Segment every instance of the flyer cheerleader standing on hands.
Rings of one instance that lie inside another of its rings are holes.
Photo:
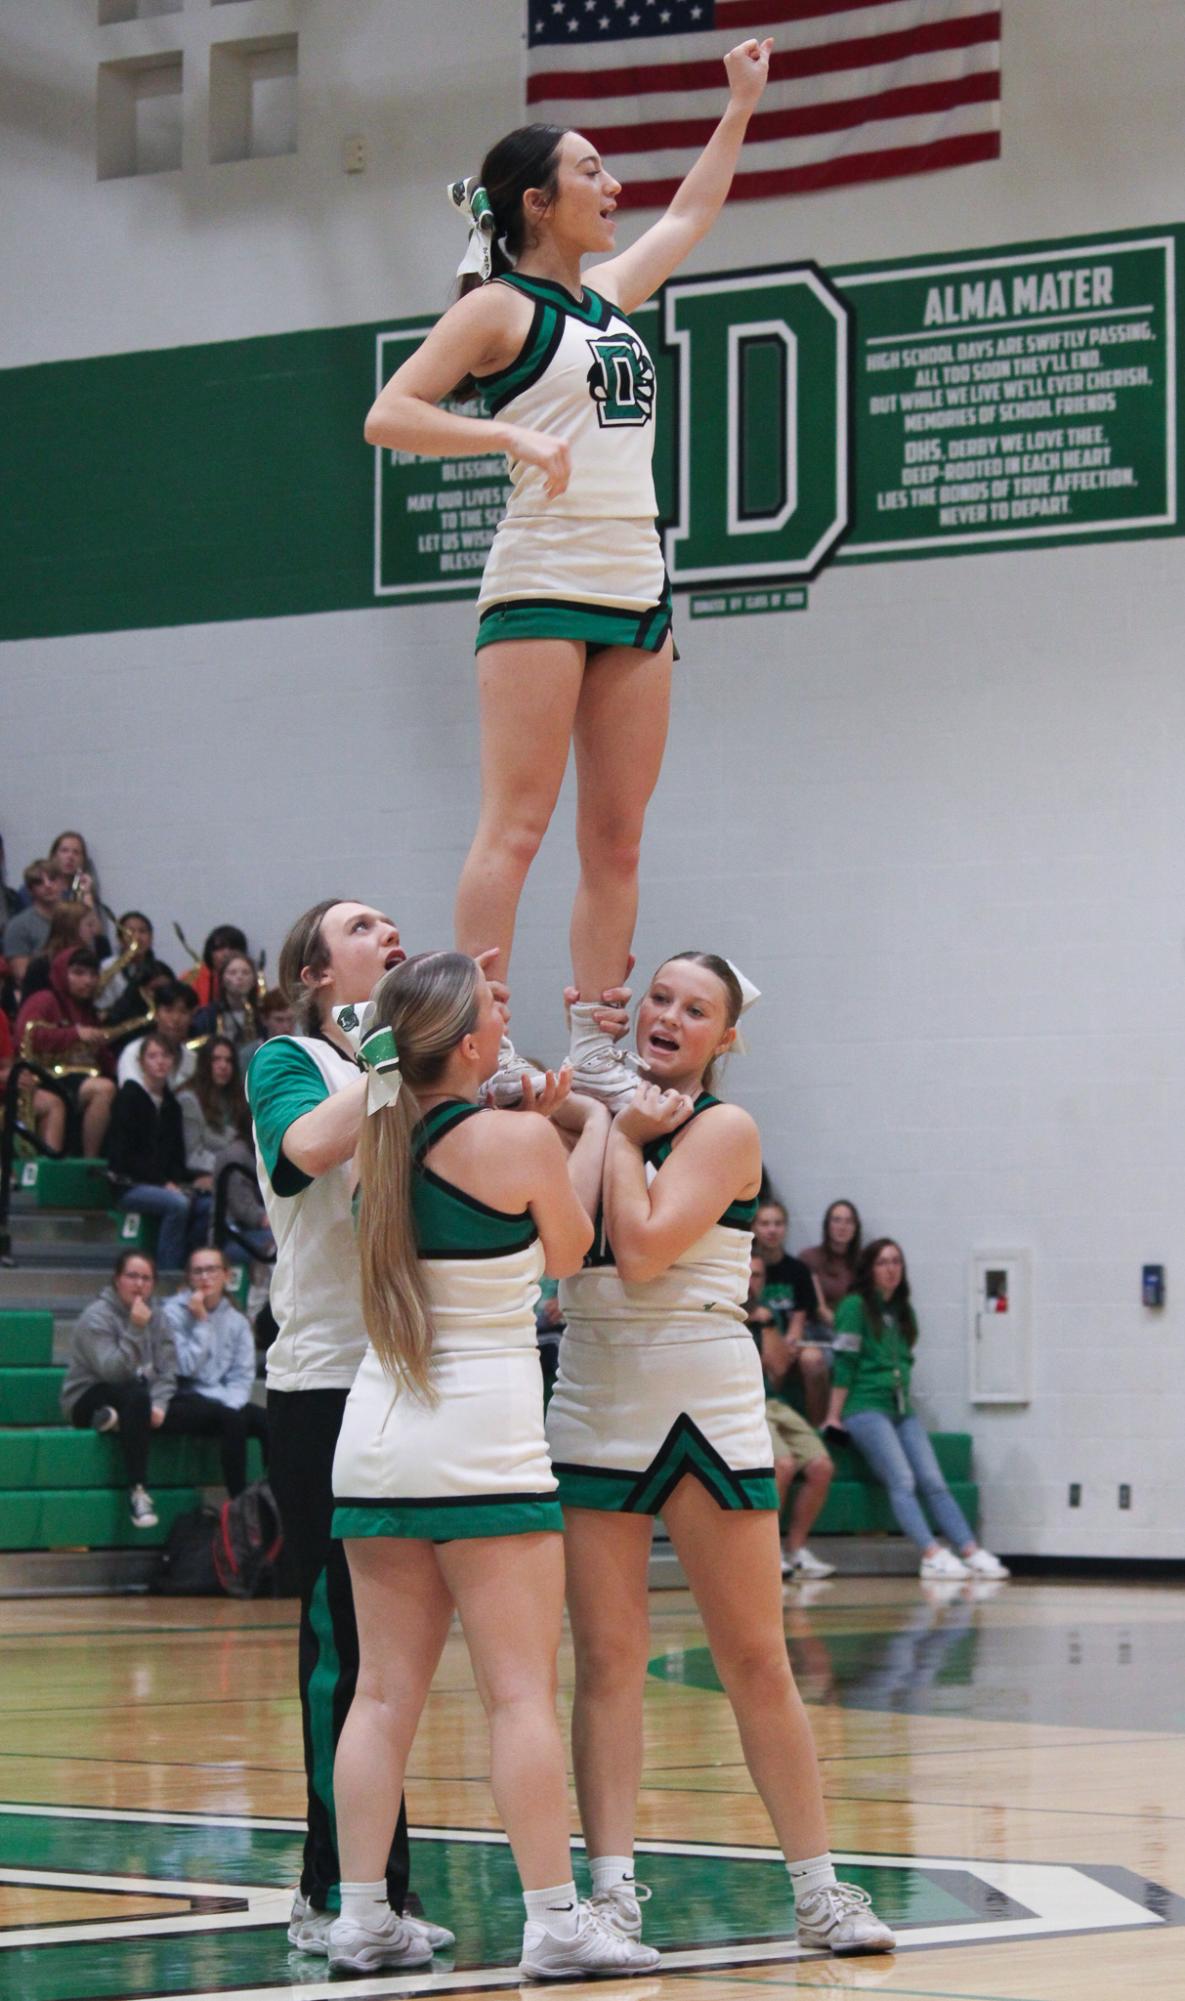
[[[513,131],[488,152],[478,181],[455,183],[449,194],[473,223],[461,297],[381,391],[365,424],[368,442],[436,457],[506,451],[512,487],[506,515],[494,538],[479,595],[478,674],[482,743],[482,791],[478,827],[459,883],[455,919],[458,947],[469,954],[496,943],[499,975],[506,979],[520,892],[556,802],[571,745],[575,749],[580,877],[571,923],[573,1087],[620,1109],[637,1089],[636,1068],[618,1057],[593,1010],[625,977],[636,916],[638,856],[645,810],[659,774],[667,730],[673,650],[670,589],[654,520],[654,366],[627,315],[651,297],[711,228],[728,195],[747,125],[766,85],[772,41],[752,39],[724,57],[730,97],[720,122],[665,213],[633,245],[614,257],[615,211],[621,189],[593,144],[578,131],[538,124]],[[489,1095],[513,1103],[528,1069],[505,1037]],[[437,407],[461,382],[475,382],[489,415],[474,419]],[[582,259],[606,255],[590,272],[596,289],[582,285]]]

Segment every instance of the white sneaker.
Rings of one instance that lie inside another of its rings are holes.
[[[402,1920],[405,1927],[422,1936],[433,1952],[447,1950],[456,1945],[456,1936],[452,1931],[429,1920],[421,1914],[414,1914],[404,1911]]]
[[[794,1576],[795,1564],[793,1555],[782,1545],[780,1553],[780,1568],[782,1580],[788,1580]]]
[[[640,1939],[642,1930],[641,1904],[650,1900],[652,1893],[648,1886],[632,1880],[617,1883],[607,1890],[595,1893],[589,1898],[587,1907],[626,1938]]]
[[[498,1067],[481,1087],[481,1098],[487,1105],[506,1108],[518,1104],[523,1097],[523,1080],[527,1079],[536,1093],[542,1092],[546,1082],[545,1075],[518,1055],[509,1036],[504,1034],[500,1042]]]
[[[425,1965],[432,1959],[432,1948],[420,1929],[415,1929],[388,1907],[374,1924],[364,1924],[352,1918],[337,1916],[330,1927],[327,1953],[330,1970],[367,1973],[382,1969]]]
[[[919,1575],[923,1578],[940,1581],[965,1580],[969,1574],[967,1566],[952,1550],[939,1546],[932,1556],[922,1558]]]
[[[602,1102],[614,1113],[624,1110],[632,1103],[640,1082],[641,1060],[633,1052],[622,1049],[597,1026],[594,1018],[602,1003],[574,1003],[570,1009],[571,1036],[569,1059],[573,1067],[572,1090]]]
[[[846,1883],[837,1883],[800,1897],[797,1904],[797,1937],[800,1945],[827,1949],[837,1955],[888,1952],[896,1948],[895,1934],[874,1914],[868,1893]]]
[[[337,1914],[317,1910],[310,1905],[298,1888],[294,1893],[287,1933],[289,1944],[297,1950],[323,1957],[328,1953],[329,1932]]]
[[[837,1568],[817,1558],[807,1547],[803,1546],[791,1559],[795,1575],[807,1580],[820,1580],[834,1576]]]
[[[577,1977],[620,1977],[653,1969],[659,1964],[658,1952],[625,1935],[587,1903],[580,1904],[578,1929],[572,1938],[557,1938],[541,1924],[529,1919],[524,1927],[522,1957],[518,1970],[521,1978],[534,1980],[552,1980]]]
[[[103,1405],[96,1409],[90,1420],[91,1427],[96,1433],[103,1434],[116,1432],[119,1428],[119,1414],[111,1405]]]
[[[149,1529],[158,1526],[158,1519],[151,1496],[147,1492],[143,1485],[136,1485],[130,1489],[129,1496],[130,1515],[133,1527],[139,1529]]]
[[[979,1547],[969,1556],[961,1559],[968,1572],[979,1578],[995,1580],[1006,1580],[1012,1575],[999,1558],[985,1548]]]
[[[337,1914],[315,1910],[297,1889],[294,1895],[288,1930],[288,1942],[297,1950],[323,1957],[328,1956],[330,1931]],[[455,1934],[421,1916],[408,1913],[403,1915],[403,1923],[410,1931],[421,1934],[432,1951],[444,1950],[455,1945]]]

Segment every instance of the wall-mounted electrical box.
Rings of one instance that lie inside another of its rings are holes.
[[[1027,1250],[974,1252],[970,1269],[970,1400],[976,1404],[1024,1404],[1031,1400],[1031,1253]]]

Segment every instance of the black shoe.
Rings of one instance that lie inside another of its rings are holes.
[[[90,1420],[91,1426],[98,1434],[117,1432],[119,1428],[119,1414],[111,1405],[103,1405],[96,1409]]]

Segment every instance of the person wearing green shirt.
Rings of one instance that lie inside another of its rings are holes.
[[[926,1430],[911,1406],[910,1388],[918,1330],[903,1253],[893,1240],[881,1237],[870,1243],[861,1254],[854,1289],[836,1308],[832,1391],[826,1429],[847,1433],[887,1492],[898,1525],[921,1552],[920,1575],[931,1580],[1004,1579],[1010,1574],[996,1556],[980,1546],[945,1481]]]

